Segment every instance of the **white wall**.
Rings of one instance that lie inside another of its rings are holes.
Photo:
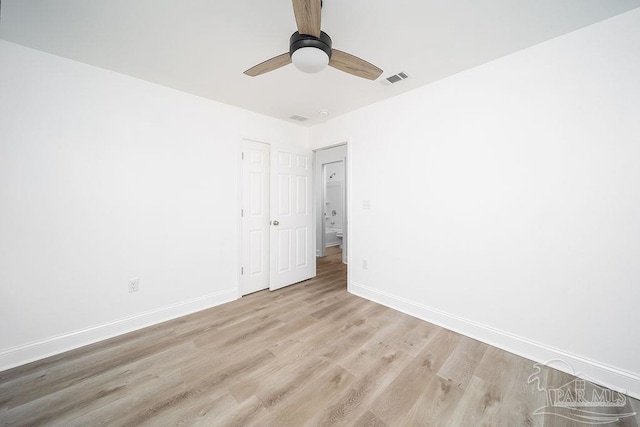
[[[640,162],[640,10],[636,10],[335,119],[311,129],[313,148],[351,138],[352,196],[350,233],[350,291],[367,297],[539,361],[561,358],[582,375],[640,396]],[[362,200],[370,200],[371,210],[362,210]],[[394,224],[389,233],[380,228],[383,223]],[[368,260],[368,270],[362,270],[362,260]]]
[[[0,325],[0,370],[70,348],[234,299],[238,296],[238,217],[239,144],[242,136],[276,144],[308,144],[308,129],[2,41],[0,41]],[[136,277],[140,280],[140,292],[128,294],[126,280]]]

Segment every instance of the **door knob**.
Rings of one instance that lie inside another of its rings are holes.
[[[279,221],[276,220],[271,223],[275,226],[278,226],[279,225]]]

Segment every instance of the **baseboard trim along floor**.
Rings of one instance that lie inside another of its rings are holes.
[[[75,331],[7,349],[0,352],[0,371],[5,370],[91,344],[150,326],[213,307],[238,299],[238,290],[234,288],[224,290],[145,312]]]
[[[425,305],[372,288],[357,282],[351,281],[348,288],[351,293],[453,331],[478,340],[507,351],[589,381],[626,394],[640,400],[640,377],[632,373],[577,355],[504,331],[447,313]]]

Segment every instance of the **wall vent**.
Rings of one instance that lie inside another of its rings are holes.
[[[308,120],[308,119],[309,118],[298,115],[295,114],[291,116],[290,115],[289,119],[301,122]]]
[[[405,72],[400,72],[400,73],[390,76],[386,78],[381,81],[383,85],[389,85],[394,84],[400,82],[409,78],[409,75]]]

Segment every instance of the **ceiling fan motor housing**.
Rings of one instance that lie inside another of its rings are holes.
[[[318,38],[311,35],[301,34],[297,31],[290,37],[290,48],[289,53],[291,57],[297,49],[308,47],[314,47],[324,51],[329,58],[331,58],[332,41],[328,34],[321,31],[320,37]]]

